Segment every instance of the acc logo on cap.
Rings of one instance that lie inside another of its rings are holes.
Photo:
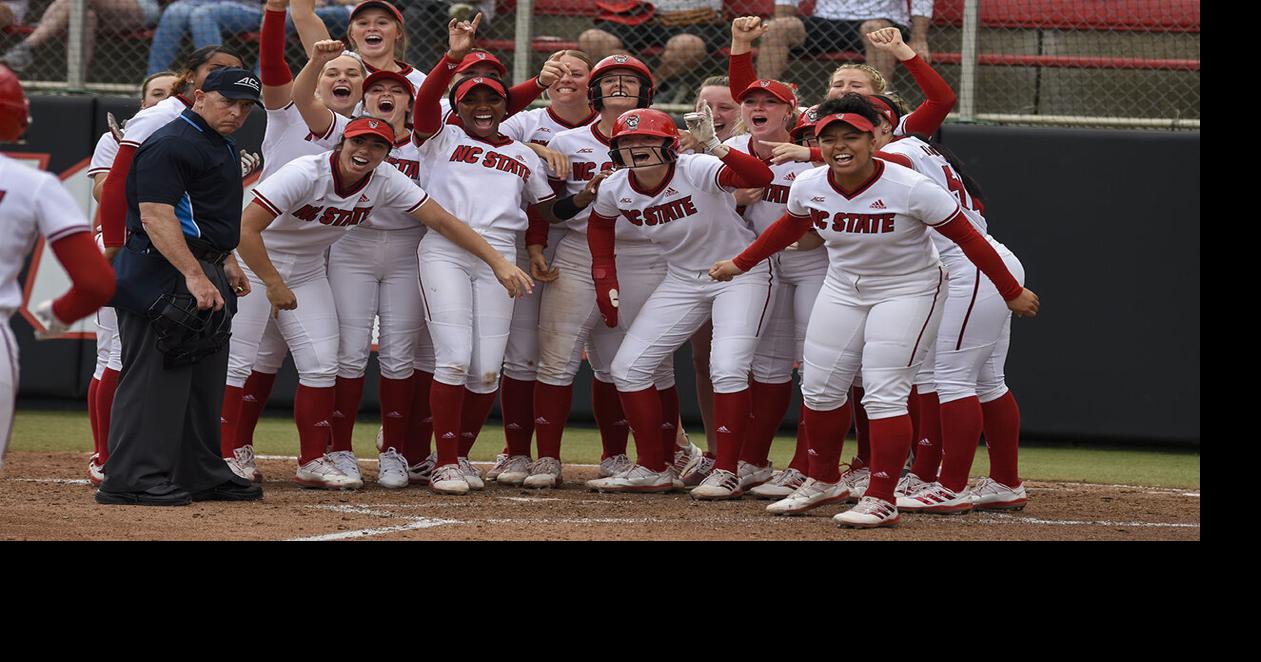
[[[619,63],[625,63],[629,61],[629,56],[622,54],[618,54],[613,57],[614,62]]]
[[[626,119],[626,124],[627,128],[631,130],[636,130],[640,122],[640,118],[639,115],[632,115]]]
[[[259,82],[255,79],[247,76],[239,80],[234,84],[238,85],[242,85],[250,88],[259,93],[261,87]]]

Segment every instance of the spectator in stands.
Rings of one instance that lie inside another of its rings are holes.
[[[87,0],[86,32],[83,47],[83,62],[91,62],[98,23],[103,22],[109,31],[122,31],[142,29],[155,24],[161,11],[158,0]],[[54,0],[45,11],[34,31],[24,40],[1,56],[0,60],[16,72],[23,72],[34,63],[34,51],[51,40],[64,34],[69,23],[71,5],[70,0]]]
[[[0,30],[10,26],[22,23],[28,4],[28,0],[3,0],[0,4]]]
[[[656,0],[652,3],[635,0],[600,0],[595,3],[602,12],[595,18],[597,27],[581,33],[578,41],[579,47],[597,61],[612,54],[623,53],[643,58],[645,49],[664,46],[654,77],[657,90],[655,97],[658,102],[682,103],[690,91],[683,81],[673,82],[698,68],[709,52],[724,45],[727,37],[722,14],[724,0]]]
[[[864,35],[886,27],[899,27],[907,44],[926,62],[930,60],[926,34],[933,10],[933,0],[818,0],[812,16],[797,16],[798,0],[775,0],[775,18],[770,21],[759,51],[757,66],[759,79],[779,79],[787,65],[790,49],[800,48],[809,53],[837,51],[860,51],[864,53],[866,63],[874,67],[888,80],[892,79],[897,60],[886,51],[877,49]]]
[[[194,48],[223,43],[225,37],[238,33],[258,30],[263,16],[263,0],[239,1],[207,0],[177,0],[165,9],[155,32],[148,65],[149,73],[169,68],[180,52],[183,37],[187,33],[191,35]],[[317,0],[316,14],[325,22],[331,34],[343,34],[348,26],[350,9],[359,0]],[[287,32],[293,32],[292,18],[287,21]]]

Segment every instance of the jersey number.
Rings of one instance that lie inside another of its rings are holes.
[[[980,212],[981,208],[978,201],[970,197],[962,180],[953,169],[948,165],[943,165],[942,168],[945,174],[949,190],[954,194],[959,201],[961,206],[967,208]]]

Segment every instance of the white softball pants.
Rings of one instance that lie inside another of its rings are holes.
[[[785,252],[774,257],[776,272],[774,306],[765,330],[754,353],[752,371],[754,378],[764,384],[790,383],[794,364],[802,360],[805,335],[810,315],[827,272],[828,260],[826,249],[820,247],[803,253]]]
[[[19,364],[18,345],[9,323],[11,311],[0,311],[0,468],[3,467],[4,455],[10,440],[19,383]]]
[[[532,381],[536,379],[539,359],[539,327],[541,300],[552,285],[536,281],[533,294],[515,299],[503,370],[503,374],[510,378],[521,381]],[[550,265],[553,262],[559,242],[569,232],[564,225],[554,225],[549,228],[547,244],[544,254]],[[530,273],[529,256],[523,236],[517,245],[517,264],[525,273]]]
[[[101,307],[96,314],[96,326],[97,358],[93,377],[99,380],[107,368],[116,371],[121,371],[122,367],[121,354],[121,343],[117,326],[117,315],[113,308]]]

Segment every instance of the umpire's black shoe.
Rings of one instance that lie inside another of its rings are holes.
[[[263,492],[260,486],[253,484],[244,485],[230,480],[209,489],[193,493],[191,497],[192,501],[245,501],[262,500]]]
[[[137,492],[115,492],[98,489],[95,498],[98,504],[109,505],[177,506],[189,505],[192,501],[192,495],[186,491],[173,485],[168,484]]]

